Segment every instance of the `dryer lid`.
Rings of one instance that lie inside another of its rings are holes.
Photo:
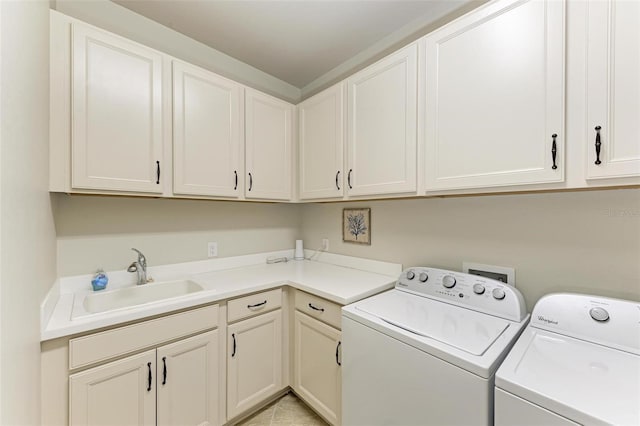
[[[531,323],[533,327],[595,343],[632,353],[640,356],[640,303],[636,302],[590,295],[563,293],[545,295],[538,301],[533,310]]]
[[[600,345],[534,328],[529,326],[497,372],[496,379],[497,386],[534,403],[580,423],[596,424],[601,423],[625,425],[640,425],[640,356]]]
[[[506,329],[510,323],[502,319],[445,303],[397,291],[387,292],[384,297],[367,299],[357,304],[356,309],[376,317],[390,324],[403,329],[421,337],[433,339],[473,355],[479,356],[483,355]]]

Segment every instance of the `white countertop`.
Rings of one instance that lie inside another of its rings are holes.
[[[188,295],[97,314],[92,314],[72,319],[73,304],[81,304],[84,297],[93,293],[90,283],[91,275],[63,278],[58,281],[43,303],[42,310],[43,315],[41,341],[77,334],[182,309],[232,298],[254,292],[287,285],[343,305],[351,303],[393,287],[402,269],[402,265],[325,253],[321,253],[312,260],[295,261],[291,260],[285,263],[265,264],[268,257],[292,257],[292,251],[277,252],[160,266],[148,268],[148,273],[158,281],[189,279],[203,287],[203,291]],[[111,281],[107,290],[135,285],[133,275],[118,271],[108,273]]]

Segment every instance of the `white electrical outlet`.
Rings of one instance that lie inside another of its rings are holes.
[[[322,251],[328,251],[329,249],[329,239],[327,238],[323,238],[322,241]]]
[[[217,257],[218,253],[218,249],[217,242],[209,242],[208,245],[208,258]]]

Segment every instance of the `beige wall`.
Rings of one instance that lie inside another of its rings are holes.
[[[640,301],[640,189],[463,197],[297,205],[207,201],[54,195],[58,253],[58,276],[89,273],[100,267],[110,270],[125,268],[135,257],[129,248],[137,247],[145,253],[151,265],[206,259],[207,241],[218,241],[220,257],[292,248],[296,238],[303,238],[306,248],[317,248],[325,237],[330,239],[330,252],[402,263],[406,266],[425,265],[460,270],[464,261],[509,266],[516,268],[517,286],[524,294],[530,309],[539,297],[553,291],[579,291]],[[350,206],[372,207],[372,246],[363,246],[343,243],[341,233],[341,208]]]
[[[40,424],[40,329],[39,304],[55,277],[56,240],[48,190],[48,60],[49,4],[45,1],[29,1],[17,2],[1,1],[0,9],[0,213],[0,425]]]
[[[107,270],[125,269],[135,258],[135,254],[129,249],[134,246],[144,252],[150,266],[203,259],[207,259],[207,242],[214,241],[218,243],[218,257],[222,257],[293,248],[296,238],[301,238],[299,205],[213,201],[155,199],[89,196],[74,196],[55,194],[56,201],[55,220],[58,239],[58,275],[63,276],[90,273],[101,267]]]
[[[461,271],[463,261],[515,267],[516,285],[524,294],[529,310],[540,297],[549,292],[568,291],[583,292],[640,301],[640,189],[604,191],[443,198],[306,205],[302,207],[302,227],[305,246],[309,248],[320,245],[322,238],[330,238],[330,252],[402,263],[405,267],[426,265]],[[372,246],[361,246],[342,242],[341,225],[341,209],[352,206],[372,207]]]

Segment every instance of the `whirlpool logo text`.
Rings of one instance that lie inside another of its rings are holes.
[[[540,321],[549,324],[558,325],[558,321],[553,320],[545,318],[544,316],[540,315],[538,317],[539,322]]]

